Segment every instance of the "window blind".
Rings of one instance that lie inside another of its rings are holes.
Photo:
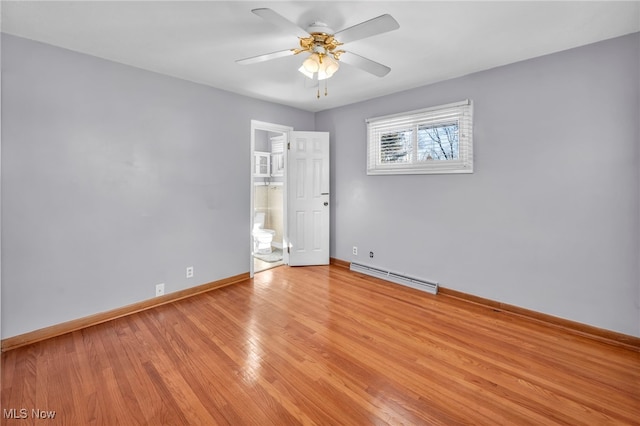
[[[366,120],[368,136],[367,174],[434,173],[473,173],[472,132],[472,104],[470,100],[465,101],[403,113],[371,118]]]

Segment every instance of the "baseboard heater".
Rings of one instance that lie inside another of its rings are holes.
[[[400,274],[361,264],[352,261],[350,265],[350,270],[368,275],[392,282],[428,292],[436,295],[438,291],[438,283],[431,282],[424,280]]]

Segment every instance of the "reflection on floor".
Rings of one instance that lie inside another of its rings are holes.
[[[282,249],[273,248],[271,253],[262,255],[258,254],[254,254],[254,272],[258,272],[276,267],[282,265],[283,263]]]

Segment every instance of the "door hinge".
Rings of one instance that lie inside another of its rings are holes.
[[[290,254],[290,247],[287,247],[287,253]]]
[[[287,145],[287,149],[290,150],[290,142],[288,142]]]

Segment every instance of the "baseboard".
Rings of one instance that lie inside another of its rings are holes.
[[[330,258],[330,265],[340,266],[341,267],[349,269],[350,267],[350,262],[334,258]]]
[[[104,312],[73,320],[5,339],[1,340],[1,353],[14,349],[85,328],[139,312],[162,305],[170,303],[215,289],[223,287],[249,279],[249,272],[234,276],[213,282],[175,292]]]
[[[244,273],[235,276],[183,290],[112,310],[74,320],[4,339],[1,342],[1,352],[4,352],[74,331],[102,323],[151,308],[183,299],[198,294],[240,282],[249,278],[249,273]],[[610,344],[620,346],[640,352],[640,338],[588,325],[542,313],[480,297],[443,287],[439,287],[439,296],[451,297],[518,315],[559,327],[571,332]],[[335,258],[330,258],[330,264],[336,266],[349,269],[350,262]]]
[[[438,290],[438,296],[442,296],[451,297],[517,315],[558,327],[575,334],[591,338],[605,343],[622,347],[640,352],[640,338],[608,330],[561,318],[531,310],[476,296],[440,286]],[[331,258],[331,264],[342,267],[350,268],[350,262],[338,259]]]
[[[637,351],[640,351],[640,338],[604,329],[546,314],[512,305],[483,298],[447,288],[439,287],[439,295],[456,298],[498,310],[503,311],[562,328],[570,332],[610,344],[623,347]]]

